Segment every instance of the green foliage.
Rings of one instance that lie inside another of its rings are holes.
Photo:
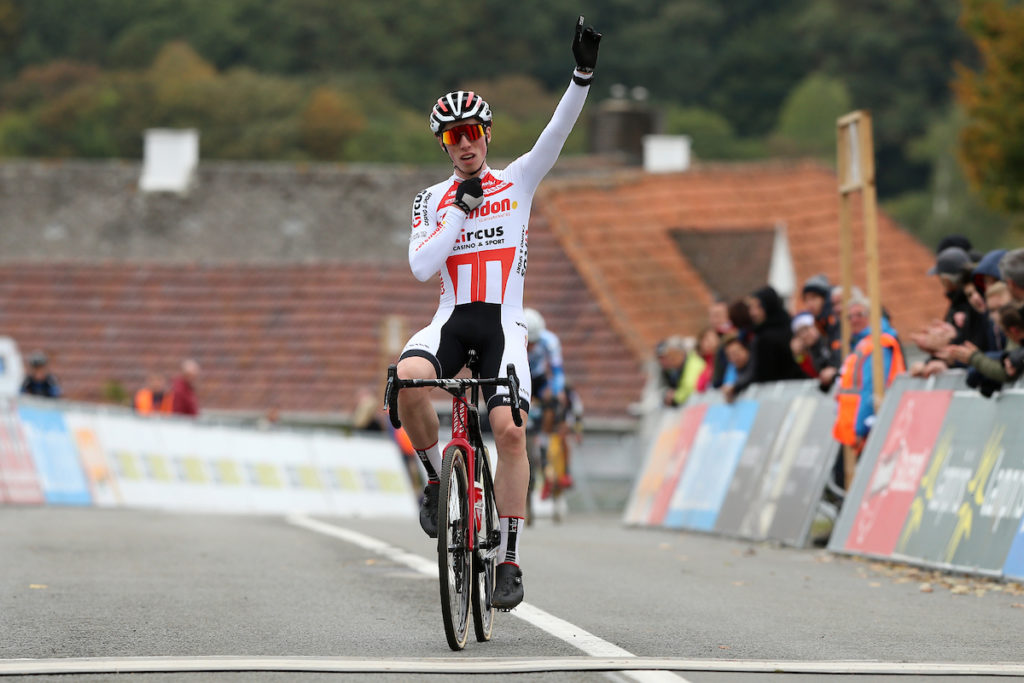
[[[968,235],[976,248],[986,250],[1018,241],[1010,230],[1011,223],[1008,218],[984,206],[979,196],[970,190],[961,165],[957,161],[957,141],[966,123],[966,118],[961,110],[952,107],[947,114],[932,121],[925,135],[910,143],[908,153],[913,160],[927,164],[933,169],[930,184],[927,190],[904,194],[885,203],[885,210],[925,243],[934,246],[946,235],[956,233]]]
[[[836,119],[852,110],[850,94],[841,80],[815,73],[805,78],[787,97],[782,107],[774,138],[775,148],[794,154],[804,154],[833,159],[836,152]]]
[[[1024,75],[1024,6],[1004,0],[965,0],[964,25],[974,38],[982,58],[982,67],[977,72],[962,66],[958,71],[957,96],[969,120],[960,135],[960,154],[972,186],[978,190],[988,206],[997,210],[1024,213]]]
[[[664,120],[664,129],[666,134],[690,136],[694,156],[700,159],[709,160],[743,159],[763,156],[765,151],[763,146],[758,140],[741,140],[737,138],[728,120],[715,112],[701,108],[672,106],[666,109]]]

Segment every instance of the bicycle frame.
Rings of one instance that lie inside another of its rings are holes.
[[[473,371],[473,377],[462,379],[418,379],[400,380],[397,376],[397,366],[389,366],[384,408],[388,411],[391,422],[397,429],[402,425],[397,415],[398,391],[403,388],[423,388],[434,387],[441,388],[453,395],[452,424],[452,436],[443,452],[447,451],[453,445],[463,448],[466,454],[467,474],[469,481],[469,528],[475,532],[469,535],[469,551],[474,552],[476,545],[476,534],[479,530],[478,506],[481,501],[481,493],[477,490],[476,463],[476,453],[483,448],[482,440],[476,444],[471,443],[471,439],[480,439],[478,404],[480,386],[504,386],[509,388],[513,419],[517,426],[523,426],[523,417],[518,405],[519,381],[513,364],[508,364],[506,368],[507,378],[480,379],[477,375],[475,367],[476,353],[470,350],[467,364]],[[470,390],[470,400],[465,397],[466,390]]]

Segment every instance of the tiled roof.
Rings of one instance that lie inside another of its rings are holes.
[[[786,228],[798,284],[818,273],[825,273],[834,284],[839,282],[839,203],[835,173],[813,162],[711,165],[682,173],[664,174],[622,173],[604,179],[562,180],[546,185],[539,200],[564,247],[636,355],[644,358],[659,339],[672,334],[695,334],[707,322],[707,307],[715,293],[701,274],[700,255],[686,255],[677,246],[678,235],[714,234],[771,231],[779,224]],[[925,275],[935,256],[880,211],[879,220],[882,301],[899,331],[910,332],[943,312],[943,299],[934,280]],[[764,268],[749,245],[737,245],[729,259],[715,257],[716,268],[727,268],[726,275],[746,279],[751,268]],[[860,197],[853,198],[855,253],[863,254]],[[864,259],[855,259],[854,282],[866,290]]]
[[[406,264],[333,262],[300,265],[240,264],[193,265],[116,263],[0,264],[0,333],[14,337],[25,354],[36,347],[48,351],[68,398],[86,401],[104,401],[104,388],[115,381],[131,393],[153,372],[174,375],[182,359],[193,356],[201,364],[200,402],[203,407],[226,411],[260,411],[275,405],[285,412],[344,414],[352,410],[360,388],[379,388],[388,359],[381,354],[382,327],[388,314],[403,317],[407,335],[428,323],[437,303],[437,282],[416,282]],[[540,220],[531,230],[529,304],[541,309],[564,343],[567,376],[578,386],[589,416],[626,417],[629,403],[639,398],[644,380],[639,364],[604,321],[603,313]]]
[[[386,358],[380,355],[382,326],[388,314],[403,316],[408,334],[427,323],[437,304],[437,282],[419,283],[411,276],[400,245],[364,254],[354,234],[343,257],[332,251],[282,255],[272,263],[254,263],[248,251],[231,263],[216,240],[200,266],[177,258],[155,264],[154,243],[124,254],[118,262],[88,256],[49,262],[0,258],[0,334],[13,336],[24,352],[37,348],[48,350],[69,398],[103,401],[105,385],[116,382],[131,392],[153,371],[173,375],[183,357],[195,357],[203,365],[200,404],[209,409],[259,411],[276,404],[284,412],[348,414],[361,388],[378,388]],[[786,225],[798,282],[821,271],[838,281],[838,201],[834,174],[816,164],[733,164],[662,175],[626,172],[547,180],[536,198],[530,229],[530,255],[525,303],[539,309],[563,342],[568,376],[579,387],[589,416],[622,418],[640,397],[645,377],[641,364],[658,340],[670,334],[695,334],[706,321],[707,303],[732,280],[745,292],[767,267],[765,248],[777,224]],[[942,297],[932,279],[924,275],[933,255],[884,216],[880,216],[883,298],[899,330],[910,330],[942,312]],[[380,224],[358,223],[345,229],[383,235],[399,219],[389,218]],[[288,181],[292,205],[303,206],[303,183]],[[257,185],[272,183],[274,174],[237,173]],[[74,221],[62,203],[63,222],[74,235]],[[199,215],[203,212],[186,197],[182,206]],[[123,204],[135,189],[125,184]],[[863,268],[856,269],[857,283],[864,284]]]

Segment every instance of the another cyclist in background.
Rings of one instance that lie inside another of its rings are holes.
[[[478,351],[482,377],[504,377],[506,365],[512,362],[521,378],[527,373],[526,328],[522,306],[527,259],[528,224],[533,196],[540,182],[554,164],[583,107],[594,72],[601,35],[583,24],[580,16],[571,45],[576,64],[569,87],[533,148],[503,170],[490,169],[486,164],[492,117],[488,104],[476,92],[460,90],[443,95],[434,106],[428,120],[440,148],[454,166],[453,176],[419,193],[413,202],[409,260],[413,275],[422,282],[440,276],[440,304],[431,323],[410,338],[396,367],[399,379],[428,379],[454,377],[464,367],[468,348]],[[483,391],[498,452],[498,463],[494,479],[495,497],[501,524],[501,542],[493,605],[501,610],[514,608],[524,598],[519,550],[529,477],[525,430],[513,424],[512,400],[528,412],[531,397],[529,387],[523,387],[518,397],[509,397],[507,389],[490,387]],[[437,537],[438,476],[443,459],[438,445],[439,421],[427,389],[403,389],[398,403],[400,419],[429,475],[420,512],[420,524],[430,537]]]
[[[544,318],[536,309],[528,308],[523,311],[527,326],[527,346],[533,399],[527,429],[527,448],[531,467],[529,493],[531,497],[538,473],[546,485],[546,452],[550,438],[556,426],[560,403],[565,387],[565,380],[560,341],[554,333],[547,329]],[[532,523],[532,505],[528,496],[528,523]]]

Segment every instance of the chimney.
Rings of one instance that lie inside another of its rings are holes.
[[[643,139],[643,162],[644,170],[651,173],[659,173],[680,172],[688,170],[690,166],[691,150],[691,137],[683,135],[646,135]]]
[[[590,116],[589,135],[589,150],[591,154],[615,156],[621,157],[630,164],[641,165],[644,157],[643,138],[656,132],[659,125],[657,114],[646,104],[646,89],[639,87],[633,88],[631,98],[627,98],[627,89],[620,84],[611,87],[612,98],[600,103]]]
[[[142,174],[139,181],[139,188],[144,192],[168,192],[185,194],[192,185],[199,158],[199,132],[195,129],[146,129],[144,141],[144,156]]]

